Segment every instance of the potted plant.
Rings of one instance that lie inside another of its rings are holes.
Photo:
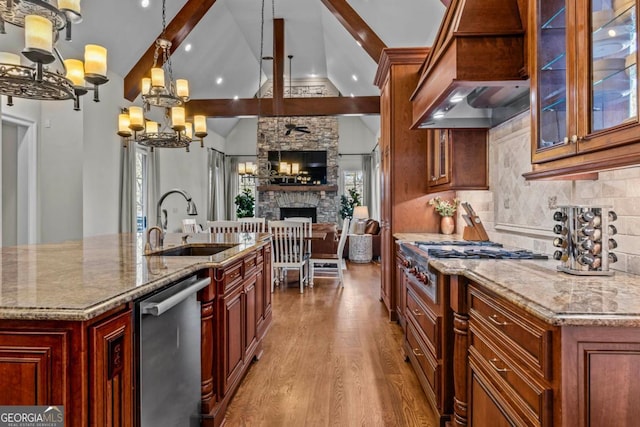
[[[254,215],[255,199],[250,189],[245,188],[241,193],[237,195],[234,202],[236,206],[236,214],[238,218],[253,217]]]
[[[439,197],[436,197],[428,201],[428,205],[434,206],[434,208],[441,216],[441,222],[440,226],[442,234],[452,234],[455,229],[455,223],[453,217],[459,204],[459,200],[456,198],[452,201],[444,200]]]
[[[351,219],[353,215],[353,211],[355,206],[360,206],[361,202],[359,193],[353,188],[348,190],[349,195],[341,195],[341,207],[339,213],[341,218],[344,219],[348,218]]]

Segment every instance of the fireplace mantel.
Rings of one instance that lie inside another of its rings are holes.
[[[261,185],[257,187],[258,191],[264,192],[268,191],[281,192],[319,192],[323,191],[328,192],[338,192],[338,185]]]

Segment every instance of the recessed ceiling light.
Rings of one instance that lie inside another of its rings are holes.
[[[310,76],[312,78],[316,78],[318,75],[315,73],[311,73]]]
[[[218,77],[216,80],[216,84],[218,85],[222,84],[223,80],[223,78],[222,77]]]
[[[184,50],[187,52],[191,51],[192,49],[192,45],[191,43],[187,43],[185,46]]]
[[[354,97],[356,96],[352,93],[351,92],[350,97]]]
[[[149,6],[150,2],[150,0],[141,0],[141,5],[143,8],[147,8]]]
[[[357,75],[354,74],[353,73],[352,78],[354,81],[358,81],[358,79]]]
[[[239,98],[238,94],[237,96],[236,94],[233,98],[234,100],[238,100]]]

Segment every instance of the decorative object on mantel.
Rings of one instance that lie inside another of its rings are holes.
[[[137,143],[152,148],[185,148],[187,152],[194,136],[200,139],[201,147],[204,147],[203,138],[207,136],[206,117],[202,115],[193,116],[194,124],[186,122],[184,105],[189,99],[189,85],[187,79],[173,79],[171,56],[170,50],[172,43],[164,37],[166,30],[166,0],[162,1],[162,33],[156,41],[153,64],[149,76],[142,79],[141,95],[143,102],[143,107],[133,106],[123,110],[118,117],[118,130],[117,134],[123,138],[123,145],[126,147],[131,136]],[[164,109],[164,120],[163,124],[144,118],[144,111],[150,111],[151,106],[159,107]]]
[[[444,200],[439,197],[436,197],[428,201],[428,205],[434,206],[434,208],[441,216],[441,221],[440,228],[442,234],[452,234],[455,230],[455,222],[453,217],[460,202],[457,198],[452,201]]]
[[[80,110],[79,98],[90,90],[94,90],[94,101],[99,102],[99,86],[108,82],[107,73],[107,51],[104,47],[96,45],[85,45],[84,62],[76,59],[64,60],[55,45],[62,30],[66,29],[65,41],[71,41],[71,24],[81,23],[80,0],[59,0],[55,2],[48,0],[0,0],[0,33],[5,34],[5,22],[25,29],[25,49],[20,53],[32,63],[22,66],[19,55],[8,52],[0,52],[0,94],[7,96],[7,105],[13,106],[13,97],[40,100],[74,100],[74,110]],[[91,83],[93,87],[85,87],[85,82]]]

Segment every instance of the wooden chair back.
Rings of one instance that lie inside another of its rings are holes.
[[[241,218],[238,220],[241,224],[241,229],[243,232],[254,233],[262,233],[266,232],[266,223],[265,218]]]
[[[236,233],[241,232],[241,222],[237,221],[217,220],[219,221],[207,221],[207,227],[211,233]]]

